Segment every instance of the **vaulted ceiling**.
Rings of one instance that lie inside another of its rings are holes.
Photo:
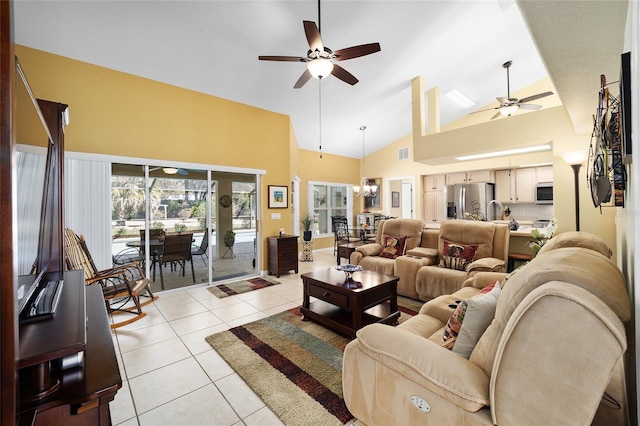
[[[476,105],[468,110],[441,96],[441,124],[446,124],[477,109],[497,105],[496,96],[506,96],[506,75],[501,63],[512,59],[511,92],[519,90],[546,77],[548,69],[564,103],[576,109],[574,125],[583,126],[577,109],[587,98],[583,79],[594,78],[597,93],[598,75],[607,71],[592,70],[599,64],[587,60],[591,43],[580,40],[596,32],[590,22],[606,17],[608,32],[599,36],[599,46],[608,43],[614,57],[624,31],[627,1],[522,1],[518,4],[511,0],[463,1],[322,1],[321,6],[321,31],[324,44],[334,50],[364,43],[380,42],[381,52],[339,63],[361,81],[352,87],[332,76],[320,80],[313,79],[299,90],[292,87],[305,68],[303,63],[258,61],[258,55],[306,56],[308,48],[301,21],[318,21],[318,4],[314,1],[58,1],[17,0],[15,10],[16,42],[26,46],[289,115],[301,148],[317,150],[321,141],[323,152],[354,157],[362,156],[362,125],[366,125],[367,154],[411,133],[411,106],[410,81],[417,76],[425,78],[425,88],[438,86],[443,94],[454,88],[468,96]],[[493,112],[482,112],[488,121]],[[532,30],[534,41],[525,22]]]

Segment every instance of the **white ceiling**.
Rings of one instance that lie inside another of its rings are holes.
[[[415,76],[423,76],[426,89],[437,85],[443,93],[455,87],[478,104],[467,111],[442,96],[441,120],[444,125],[474,110],[495,102],[495,96],[506,96],[506,75],[501,63],[512,59],[511,92],[548,76],[514,1],[346,1],[324,0],[321,5],[321,28],[324,44],[334,50],[366,43],[380,42],[381,52],[339,63],[361,81],[353,87],[331,76],[320,82],[313,78],[301,90],[292,87],[305,68],[303,63],[258,61],[258,55],[280,55],[305,56],[308,48],[302,25],[303,20],[317,21],[317,1],[47,1],[15,0],[15,40],[19,44],[289,115],[300,147],[318,151],[320,92],[321,88],[322,152],[359,158],[362,154],[362,125],[366,125],[366,146],[369,153],[411,133],[411,105],[410,82]],[[488,120],[494,113],[484,112]]]

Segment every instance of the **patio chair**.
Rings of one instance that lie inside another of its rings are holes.
[[[134,314],[134,316],[122,321],[114,322],[110,325],[112,329],[120,327],[143,318],[147,314],[142,311],[141,307],[159,298],[151,292],[149,280],[145,276],[139,262],[135,261],[104,270],[98,270],[91,256],[83,236],[79,236],[72,230],[67,228],[64,233],[65,265],[66,270],[83,270],[85,274],[85,285],[101,285],[106,307],[108,314],[125,313]],[[145,294],[150,298],[142,303],[140,299]],[[133,306],[129,303],[133,301]]]
[[[181,269],[181,275],[185,277],[185,265],[187,261],[191,261],[191,266],[193,282],[195,283],[195,274],[191,252],[191,246],[193,238],[192,232],[187,234],[165,235],[163,250],[157,257],[160,268],[161,288],[164,289],[163,265],[169,263],[172,271],[174,265],[179,265]],[[153,278],[155,282],[155,263],[154,261],[153,274]]]
[[[199,246],[192,244],[192,248],[191,253],[192,256],[197,255],[201,256],[202,259],[206,266],[208,260],[209,232],[208,228],[206,228],[201,242]]]

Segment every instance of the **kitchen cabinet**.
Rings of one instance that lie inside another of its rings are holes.
[[[495,198],[502,203],[535,203],[535,186],[537,183],[538,173],[536,168],[521,168],[513,170],[499,170],[495,172]]]
[[[473,171],[456,173],[446,174],[446,183],[447,185],[468,183],[495,182],[495,173],[490,170],[480,170],[476,171]]]
[[[466,183],[467,178],[466,176],[466,172],[460,172],[462,173],[457,173],[447,174],[446,177],[446,183],[447,185],[460,184]]]
[[[547,166],[543,167],[538,167],[537,170],[537,183],[546,182],[553,182],[553,167],[551,166]]]
[[[446,178],[444,174],[440,174],[436,175],[430,175],[424,176],[424,191],[443,191],[446,186]]]
[[[424,202],[425,222],[440,223],[445,220],[445,213],[446,207],[444,191],[424,191]]]

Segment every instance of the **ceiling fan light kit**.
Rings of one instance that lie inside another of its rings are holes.
[[[331,73],[334,67],[333,63],[328,59],[320,57],[307,62],[307,68],[313,77],[321,79],[325,77]]]
[[[173,175],[178,173],[178,168],[168,167],[161,168],[165,174]]]

